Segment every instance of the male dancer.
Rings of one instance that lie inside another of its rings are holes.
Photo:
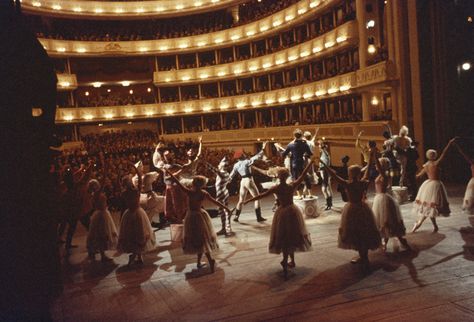
[[[188,149],[187,154],[188,158],[188,162],[182,166],[182,170],[180,173],[180,182],[185,185],[187,186],[192,184],[193,176],[195,176],[197,171],[197,167],[200,161],[200,159],[202,151],[202,136],[200,136],[198,140],[199,140],[199,147],[197,153],[194,153],[194,152],[193,148]]]
[[[226,168],[228,166],[228,162],[227,157],[224,156],[220,162],[217,169],[210,164],[206,162],[207,168],[216,174],[215,188],[216,190],[216,200],[227,207],[228,206],[229,192],[227,188],[227,184],[229,183],[229,174]],[[217,235],[224,235],[227,237],[232,235],[230,219],[231,214],[226,212],[222,207],[219,207],[218,213],[221,219],[222,227],[217,233]]]
[[[305,185],[303,191],[303,196],[307,196],[312,199],[311,188],[312,183],[314,180],[314,167],[312,166],[308,172],[305,178]],[[319,128],[317,128],[313,137],[309,131],[305,131],[303,135],[310,150],[313,155],[314,153],[316,144],[315,143],[319,130]],[[307,162],[311,162],[309,158],[307,158]]]
[[[396,155],[395,155],[397,159],[400,164],[400,179],[399,186],[406,186],[407,182],[407,150],[411,145],[412,141],[410,137],[408,136],[409,132],[408,128],[404,125],[400,128],[399,135],[394,137],[394,143]]]
[[[302,138],[303,134],[300,129],[296,129],[293,133],[294,137],[293,141],[289,143],[287,147],[283,153],[283,157],[286,157],[291,152],[290,162],[291,166],[290,172],[293,180],[297,180],[299,178],[303,171],[306,163],[306,159],[312,156],[312,153],[306,141]],[[297,191],[298,196],[303,197],[300,193],[300,190],[298,186]]]
[[[264,142],[261,150],[255,155],[250,158],[247,158],[244,152],[237,152],[235,155],[239,160],[235,163],[229,177],[229,183],[238,173],[241,177],[240,187],[239,194],[239,200],[236,206],[236,212],[234,220],[235,222],[239,222],[239,218],[242,208],[244,200],[245,202],[247,191],[254,197],[259,194],[258,190],[253,179],[251,168],[252,164],[257,160],[261,158],[264,154],[264,150],[266,146],[267,142]],[[257,199],[254,204],[257,221],[260,222],[266,221],[266,219],[262,217],[261,212],[260,204]]]
[[[319,166],[321,179],[322,179],[322,190],[323,194],[326,199],[326,210],[330,210],[332,207],[332,195],[331,178],[328,171],[326,167],[331,165],[331,159],[328,151],[328,147],[327,143],[322,140],[318,140],[319,149],[320,153],[320,160],[322,161]]]
[[[170,176],[166,173],[166,169],[174,173],[178,173],[183,167],[175,162],[174,153],[168,149],[164,149],[163,156],[160,151],[164,146],[164,144],[160,142],[156,148],[153,157],[153,163],[156,168],[163,171],[164,181],[166,185],[165,198],[165,215],[168,220],[173,223],[182,223],[187,211],[187,195],[178,187],[176,183],[172,181]]]

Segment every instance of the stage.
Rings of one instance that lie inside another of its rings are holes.
[[[439,233],[432,233],[433,228],[428,219],[416,234],[407,233],[407,238],[414,252],[396,251],[397,243],[391,240],[386,255],[379,250],[369,254],[373,269],[371,275],[363,275],[357,266],[349,262],[356,252],[337,248],[337,234],[342,204],[339,193],[335,193],[335,205],[333,211],[322,211],[319,217],[305,220],[313,241],[313,252],[296,253],[296,268],[290,271],[289,279],[285,281],[281,273],[280,256],[268,253],[267,247],[272,216],[273,197],[269,196],[262,201],[263,216],[269,220],[264,223],[257,224],[251,203],[244,207],[239,223],[232,222],[235,237],[219,237],[220,251],[215,254],[217,265],[215,274],[208,274],[207,268],[196,271],[196,256],[183,254],[180,245],[171,243],[169,228],[156,233],[159,249],[145,256],[143,267],[126,268],[127,255],[115,257],[113,262],[103,264],[99,261],[92,263],[87,259],[84,230],[79,229],[72,243],[79,245],[68,259],[63,261],[64,291],[53,306],[53,316],[56,321],[107,320],[113,321],[132,320],[180,320],[195,321],[222,320],[245,321],[262,320],[337,321],[383,320],[404,321],[474,321],[474,227],[474,217],[462,213],[460,208],[465,186],[447,186],[452,213],[450,217],[438,219]],[[402,214],[408,231],[410,231],[416,218],[411,215],[412,203],[402,204]],[[323,206],[324,201],[318,187],[319,207]],[[214,228],[219,229],[220,219],[213,218]],[[235,195],[229,204],[235,205]],[[466,231],[460,227],[472,227]]]

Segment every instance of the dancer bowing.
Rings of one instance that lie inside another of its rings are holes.
[[[202,207],[202,203],[206,199],[222,208],[229,213],[231,213],[230,209],[210,196],[208,192],[202,190],[205,186],[207,182],[207,178],[200,176],[194,176],[192,183],[192,188],[190,189],[184,186],[168,169],[165,170],[172,180],[176,183],[178,188],[182,190],[189,198],[189,209],[184,220],[183,241],[183,250],[185,254],[197,254],[197,268],[203,267],[201,260],[203,254],[205,254],[208,260],[211,272],[214,272],[215,262],[210,253],[218,248],[217,236],[213,228],[210,216]]]
[[[234,220],[235,222],[239,222],[239,217],[242,209],[243,203],[248,191],[253,196],[257,196],[259,192],[253,178],[251,167],[254,162],[259,159],[264,155],[264,150],[266,146],[267,142],[264,142],[260,151],[255,155],[248,159],[244,152],[236,152],[236,156],[240,159],[235,163],[233,168],[229,176],[229,183],[238,173],[241,177],[239,193],[239,200],[236,206],[236,212]],[[266,219],[262,217],[261,212],[260,204],[257,199],[254,204],[257,221],[260,222],[266,221]]]
[[[401,214],[400,208],[398,202],[387,192],[389,188],[390,180],[388,172],[390,168],[390,160],[387,158],[377,158],[377,151],[374,147],[370,152],[369,164],[375,163],[376,170],[379,174],[375,180],[375,195],[372,208],[374,214],[377,227],[383,240],[382,249],[386,251],[387,244],[390,237],[397,237],[401,244],[408,250],[411,250],[404,236],[406,231]]]
[[[156,241],[154,233],[147,215],[143,209],[139,206],[140,198],[140,190],[130,187],[122,193],[126,209],[121,219],[117,249],[121,253],[131,253],[129,256],[128,267],[135,261],[140,264],[143,264],[143,260],[142,256],[144,252],[149,251],[155,248]],[[139,174],[138,179],[138,186],[141,186],[141,177]],[[132,163],[131,167],[135,167]]]
[[[450,213],[449,204],[445,187],[440,178],[440,171],[439,166],[444,159],[451,145],[456,139],[452,138],[442,152],[441,156],[437,160],[437,152],[431,149],[426,152],[426,156],[428,160],[423,166],[423,169],[418,173],[417,178],[421,177],[422,175],[427,174],[428,179],[424,181],[418,191],[413,208],[413,213],[421,218],[416,223],[411,231],[414,232],[420,227],[426,218],[430,218],[434,227],[434,232],[437,232],[439,228],[436,222],[436,217],[440,215],[447,217]]]
[[[291,176],[293,180],[297,180],[300,176],[304,169],[304,166],[307,158],[311,157],[312,153],[306,141],[302,137],[303,133],[300,129],[296,129],[293,133],[294,137],[293,141],[289,143],[282,155],[285,157],[291,153],[290,161],[291,167]],[[301,195],[300,188],[302,187],[296,187],[296,191],[298,196],[303,200],[304,195]]]
[[[358,251],[360,257],[351,261],[353,263],[361,262],[363,271],[370,271],[368,255],[368,249],[375,250],[380,246],[380,235],[376,226],[373,213],[371,209],[364,201],[367,188],[369,183],[367,179],[367,167],[362,179],[359,179],[361,174],[361,167],[358,165],[353,165],[348,168],[348,175],[349,179],[345,180],[337,175],[335,171],[326,164],[321,158],[320,162],[324,165],[327,172],[334,177],[337,182],[341,184],[346,191],[349,200],[344,207],[342,212],[338,240],[338,247],[344,249],[353,249]]]
[[[462,209],[467,213],[470,214],[474,214],[474,159],[472,159],[461,149],[459,145],[455,141],[455,145],[461,154],[470,165],[471,173],[471,178],[468,183],[465,193],[463,203]]]
[[[269,250],[270,253],[278,254],[283,253],[283,259],[281,262],[285,278],[287,277],[288,267],[293,268],[295,265],[294,251],[307,251],[311,250],[311,239],[306,227],[300,208],[293,204],[293,196],[294,192],[302,182],[306,174],[313,165],[312,159],[301,172],[298,178],[288,185],[287,181],[289,174],[288,170],[283,167],[277,167],[269,170],[270,174],[274,173],[279,179],[278,184],[265,192],[244,202],[246,203],[260,199],[273,193],[278,197],[279,205],[273,218],[270,237]],[[289,256],[290,262],[287,261]]]

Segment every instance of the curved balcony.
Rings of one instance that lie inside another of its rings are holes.
[[[263,38],[295,25],[330,7],[338,0],[302,0],[297,3],[272,15],[247,24],[220,31],[194,36],[168,39],[108,42],[100,41],[76,41],[39,38],[39,40],[51,56],[104,56],[173,54],[213,50],[231,45],[235,45]]]
[[[77,78],[75,74],[71,74],[61,73],[62,74],[57,74],[57,80],[58,78],[57,87],[58,91],[70,91],[78,88],[78,85]]]
[[[180,102],[155,104],[102,107],[72,108],[57,108],[56,123],[85,123],[89,122],[140,119],[152,118],[183,114],[181,115],[201,114],[211,112],[248,109],[279,106],[317,100],[349,93],[359,88],[396,80],[396,73],[391,62],[385,61],[368,68],[326,79],[292,87],[270,91],[251,94],[227,97]]]
[[[292,47],[267,55],[256,58],[224,64],[190,69],[175,70],[154,72],[154,84],[158,86],[167,85],[179,85],[218,80],[224,80],[234,78],[237,76],[242,77],[271,72],[278,69],[287,67],[305,62],[319,56],[324,55],[357,43],[357,23],[354,21],[350,21],[321,36]]]
[[[136,1],[124,2],[126,1],[96,1],[74,0],[65,1],[49,0],[23,0],[22,6],[26,12],[44,15],[72,18],[117,19],[136,19],[157,18],[172,17],[203,13],[238,5],[247,0],[182,0],[178,1],[174,0]]]

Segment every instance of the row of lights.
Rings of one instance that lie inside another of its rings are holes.
[[[179,49],[185,49],[191,47],[190,43],[186,42],[183,42],[177,45]],[[321,2],[321,0],[316,0],[310,3],[310,8],[317,7]],[[258,33],[254,29],[246,32],[246,37],[250,37]],[[198,41],[195,47],[203,47],[209,44],[205,41]],[[219,44],[224,43],[225,39],[219,37],[214,40],[214,44]],[[267,31],[270,27],[268,25],[264,25],[259,28],[259,32],[263,32]],[[272,23],[272,27],[277,27],[283,23],[280,19]],[[233,41],[237,41],[242,37],[239,35],[233,35],[229,38]],[[158,48],[159,51],[167,51],[171,47],[163,45]],[[65,47],[57,47],[55,51],[63,53],[67,51]],[[151,50],[150,48],[146,47],[140,47],[138,50],[141,52],[147,52]],[[295,17],[292,15],[287,15],[284,20],[287,22],[293,20]],[[81,47],[76,49],[76,52],[81,53],[87,52],[86,48]],[[301,15],[307,12],[307,9],[302,8],[298,10],[298,14]],[[44,48],[47,49],[47,47]]]
[[[148,13],[169,11],[174,10],[181,10],[185,9],[185,4],[178,4],[173,7],[158,6],[153,9],[146,9],[142,7],[139,7],[133,10],[126,11],[121,7],[116,7],[113,11],[109,11],[109,13],[118,13],[116,14],[125,13],[136,13],[138,14],[148,12]],[[57,11],[61,10],[68,11],[72,11],[69,9],[65,9],[58,3],[51,5],[51,9]],[[43,7],[43,3],[40,1],[32,1],[31,3],[33,7],[39,8]],[[80,13],[86,11],[81,6],[76,6],[72,8],[73,12]],[[187,8],[200,7],[204,4],[202,1],[195,1],[192,6],[188,6]],[[104,8],[96,7],[92,12],[97,14],[101,14],[105,12]],[[213,4],[220,2],[220,0],[212,0],[208,3]]]
[[[280,103],[284,103],[288,101],[294,102],[298,101],[302,99],[308,99],[314,96],[320,97],[328,94],[330,95],[339,92],[344,92],[350,90],[351,86],[348,84],[338,87],[332,87],[327,90],[328,91],[320,89],[315,92],[310,91],[303,94],[304,95],[298,94],[292,95],[291,97],[285,96],[280,97],[276,100],[270,98],[264,101],[256,100],[251,101],[250,106],[255,107],[263,105],[271,105],[277,102]],[[218,107],[222,110],[226,110],[231,106],[227,103],[223,103]],[[72,121],[74,118],[72,114],[64,115],[64,121]],[[240,109],[247,105],[244,101],[239,101],[235,106]],[[193,107],[188,106],[184,108],[184,113],[190,113],[194,111]],[[116,116],[112,113],[107,113],[103,115],[107,119],[112,119]],[[91,120],[95,117],[91,114],[87,114],[82,117],[86,120]],[[212,110],[212,106],[206,105],[202,109],[203,111],[208,112]],[[175,113],[175,109],[169,109],[164,112],[168,115],[171,115]],[[149,110],[144,114],[147,116],[152,116],[156,114],[153,111]],[[126,112],[125,116],[129,118],[136,115],[132,112]]]
[[[327,49],[333,47],[337,43],[341,43],[347,40],[347,36],[340,36],[336,38],[336,42],[332,41],[329,41],[324,44],[324,48],[318,47],[314,47],[312,50],[313,53],[320,53],[323,49]],[[270,62],[266,62],[261,65],[261,67],[256,64],[254,64],[248,67],[248,72],[255,72],[260,69],[268,69],[274,65]],[[310,55],[310,51],[305,51],[300,53],[298,58],[298,55],[293,55],[288,57],[288,62],[292,62],[299,58],[303,58]],[[280,65],[286,62],[286,59],[281,58],[275,61],[275,65]],[[239,75],[245,72],[241,69],[234,69],[232,74]],[[210,77],[210,75],[206,73],[199,74],[199,79],[206,79]],[[188,81],[192,79],[189,75],[181,76],[181,81]],[[222,77],[228,74],[224,71],[219,71],[216,76]],[[172,78],[169,77],[165,78],[165,82],[171,82]]]

